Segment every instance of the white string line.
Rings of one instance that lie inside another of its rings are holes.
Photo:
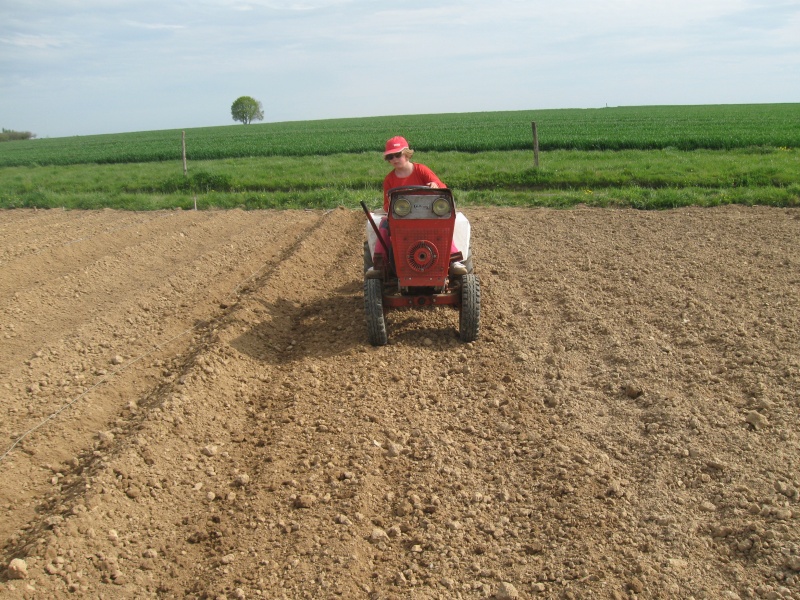
[[[186,330],[161,344],[156,346],[148,352],[130,361],[108,374],[103,376],[99,381],[72,400],[47,417],[37,425],[31,428],[19,437],[0,458],[0,463],[10,454],[15,447],[31,434],[42,427],[61,413],[114,376],[139,361],[143,359],[190,332],[194,330],[197,325]]]
[[[109,374],[103,376],[101,380],[72,400],[47,417],[41,422],[24,433],[0,456],[0,463],[28,436],[42,427],[47,423],[55,418],[62,412],[117,374],[121,372],[131,365],[143,359],[183,336],[199,327],[199,324],[186,330],[163,343],[156,346],[148,352],[132,360],[113,371]],[[264,261],[259,268],[233,288],[224,298],[228,298],[232,296],[248,281],[262,271],[269,261]],[[327,216],[333,209],[323,212],[323,218]]]
[[[174,216],[175,213],[169,213],[142,222],[138,221],[131,224],[121,225],[117,227],[87,236],[75,239],[59,245],[45,247],[38,251],[27,255],[19,255],[7,261],[0,261],[0,264],[9,264],[27,258],[34,257],[46,252],[67,247],[73,244],[88,240],[101,235],[107,235],[125,229],[134,227],[138,225],[145,225],[161,218]]]

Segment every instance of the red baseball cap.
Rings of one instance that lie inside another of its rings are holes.
[[[386,142],[384,155],[398,152],[404,149],[409,148],[409,145],[405,138],[399,136],[395,136]]]

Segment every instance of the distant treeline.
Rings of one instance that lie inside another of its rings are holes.
[[[31,139],[36,137],[34,133],[28,132],[22,132],[18,131],[10,130],[3,128],[0,134],[0,142],[20,140],[26,140]]]

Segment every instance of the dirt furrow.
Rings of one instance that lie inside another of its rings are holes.
[[[302,223],[313,224],[322,213],[302,215],[302,219],[291,218],[293,228],[285,227],[285,213],[263,214],[261,219],[240,219],[226,225],[219,221],[212,230],[219,236],[209,245],[208,228],[196,233],[206,248],[195,259],[183,262],[172,255],[168,279],[150,276],[146,286],[132,290],[129,275],[114,283],[132,291],[103,299],[105,289],[86,290],[90,306],[70,314],[61,307],[45,320],[55,319],[58,323],[37,332],[46,342],[32,346],[22,327],[14,327],[12,341],[27,344],[23,354],[12,342],[3,346],[6,387],[12,400],[1,428],[9,446],[25,432],[77,398],[81,399],[44,428],[24,440],[15,456],[4,465],[7,472],[19,474],[22,485],[5,488],[2,501],[31,508],[44,483],[52,474],[38,466],[58,463],[76,456],[87,446],[90,436],[108,428],[110,419],[166,378],[175,377],[172,357],[187,347],[195,326],[201,327],[220,312],[219,302],[235,299],[237,291],[258,269],[267,268],[281,256],[282,248],[290,247],[306,233],[297,227]],[[153,244],[126,250],[126,257],[142,274],[153,253],[169,257],[163,242],[158,250]],[[45,287],[30,292],[33,300],[44,306],[50,291]],[[114,308],[98,312],[104,303],[111,302]],[[192,218],[182,231],[192,231]],[[161,234],[146,238],[164,240]],[[40,313],[33,320],[44,323]],[[26,487],[38,490],[32,494],[25,491]]]
[[[65,274],[16,294],[5,310],[3,327],[6,339],[3,351],[9,355],[29,359],[42,350],[47,341],[73,335],[79,329],[103,329],[106,333],[102,342],[110,349],[120,345],[120,341],[111,342],[110,335],[125,341],[142,329],[141,320],[151,329],[157,321],[151,313],[164,315],[179,312],[190,318],[194,308],[225,299],[266,260],[273,259],[273,249],[261,250],[266,241],[284,236],[278,223],[259,231],[259,223],[246,220],[242,212],[238,220],[220,220],[214,224],[196,222],[191,216],[183,228],[167,236],[157,229],[141,237],[139,242],[119,248],[114,244],[99,259],[92,251],[75,253],[64,267]],[[225,242],[208,242],[211,230]],[[37,311],[26,310],[27,306],[37,306]]]

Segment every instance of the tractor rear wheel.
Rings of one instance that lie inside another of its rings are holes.
[[[480,288],[478,276],[474,274],[467,274],[462,277],[461,301],[459,323],[459,333],[460,339],[464,342],[471,342],[476,340],[479,334],[480,314]]]
[[[364,284],[365,315],[369,342],[374,346],[379,346],[386,345],[388,341],[384,314],[383,309],[383,283],[381,279],[365,279]]]

